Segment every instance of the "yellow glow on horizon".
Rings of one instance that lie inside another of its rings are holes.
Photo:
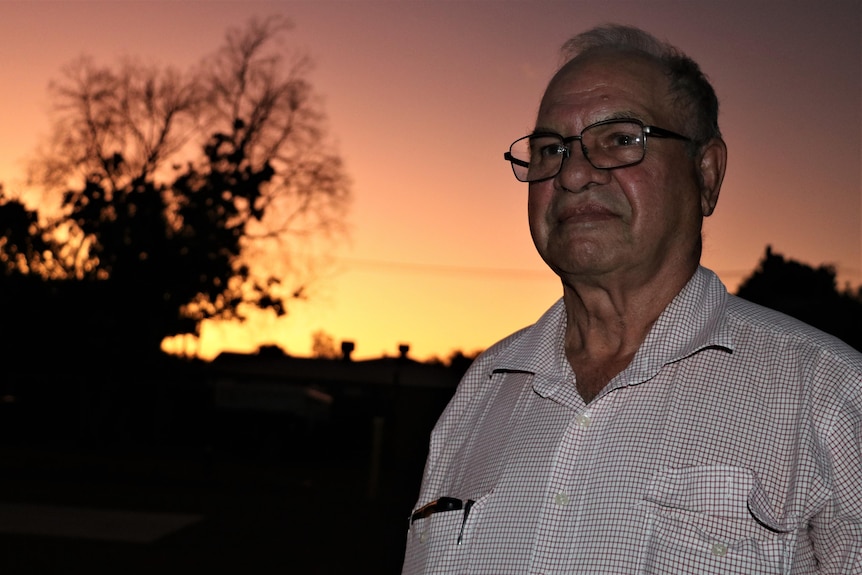
[[[200,341],[189,336],[167,340],[162,347],[172,353],[196,355],[204,359],[213,359],[221,350],[252,353],[261,345],[277,345],[291,355],[310,356],[313,332],[323,330],[338,342],[349,340],[356,344],[355,359],[397,355],[399,344],[410,345],[410,357],[421,360],[443,358],[458,350],[468,353],[484,349],[509,333],[533,323],[561,294],[559,282],[549,270],[485,270],[424,267],[388,269],[385,274],[371,266],[357,266],[338,276],[318,300],[293,303],[285,317],[277,318],[270,312],[250,312],[245,323],[207,321],[202,325]]]

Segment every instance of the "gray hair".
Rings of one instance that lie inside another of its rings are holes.
[[[656,61],[664,70],[669,79],[671,92],[674,96],[676,102],[684,111],[685,116],[693,123],[694,131],[693,137],[697,145],[701,145],[713,138],[721,138],[718,123],[718,99],[712,86],[696,62],[672,45],[661,41],[645,31],[631,26],[615,25],[606,25],[591,29],[572,38],[563,45],[564,64],[593,51],[600,50],[616,50],[640,53]]]

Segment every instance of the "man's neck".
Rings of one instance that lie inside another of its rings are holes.
[[[682,270],[676,274],[655,275],[645,281],[639,281],[635,278],[590,278],[588,282],[567,278],[564,284],[564,300],[567,317],[565,340],[565,353],[577,377],[579,391],[586,401],[595,397],[613,377],[625,369],[646,338],[656,320],[686,284],[696,269],[695,265],[691,270]]]

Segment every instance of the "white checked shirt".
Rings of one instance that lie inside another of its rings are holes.
[[[417,508],[444,496],[474,502],[469,510],[440,511],[411,521],[403,574],[708,574],[862,574],[862,356],[841,342],[791,318],[731,296],[713,273],[701,267],[654,325],[632,362],[587,406],[576,391],[575,376],[563,353],[565,310],[560,300],[533,326],[508,337],[484,353],[469,370],[434,430]]]

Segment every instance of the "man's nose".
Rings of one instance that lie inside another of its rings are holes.
[[[569,152],[563,158],[560,170],[555,178],[555,182],[558,186],[571,191],[579,191],[592,183],[608,183],[610,176],[609,170],[597,168],[590,163],[582,146],[578,145],[573,145],[568,148]]]

